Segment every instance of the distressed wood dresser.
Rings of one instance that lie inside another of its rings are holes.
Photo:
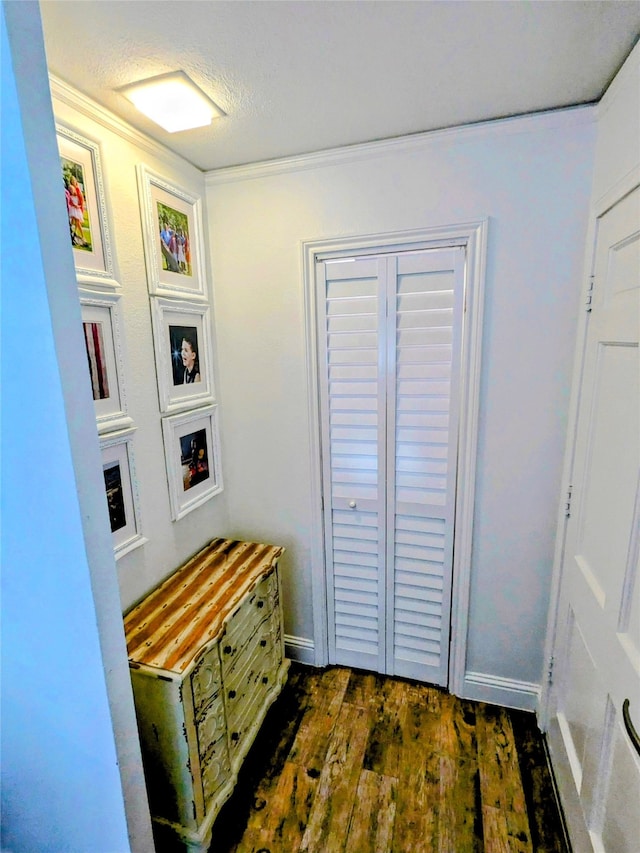
[[[203,853],[208,850],[214,819],[233,789],[242,762],[270,706],[286,681],[289,663],[284,656],[280,591],[277,562],[284,549],[275,546],[215,538],[125,615],[125,633],[149,799],[158,850]]]

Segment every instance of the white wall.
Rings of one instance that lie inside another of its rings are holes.
[[[233,534],[281,543],[288,549],[284,564],[285,632],[303,638],[313,638],[310,565],[310,469],[301,241],[443,225],[489,218],[485,321],[476,506],[468,644],[468,694],[533,707],[540,678],[571,369],[593,157],[593,109],[586,108],[360,147],[293,160],[209,173],[207,196],[215,290],[220,379],[225,419],[223,445],[230,519]],[[514,695],[498,688],[516,686]]]
[[[219,494],[175,523],[171,519],[154,356],[149,294],[146,275],[139,200],[136,178],[136,166],[141,163],[192,195],[204,197],[204,177],[202,172],[141,134],[58,81],[52,81],[53,106],[56,121],[100,145],[102,166],[117,280],[121,286],[125,351],[125,378],[129,413],[136,427],[133,446],[141,507],[142,531],[148,542],[120,558],[117,562],[122,608],[126,610],[214,536],[224,535],[227,525],[225,492]]]
[[[56,248],[68,244],[68,228],[60,192],[59,168],[37,3],[2,4],[2,313],[2,848],[12,853],[67,850],[106,853],[152,850],[151,832],[120,613],[120,607],[92,403],[81,385],[74,382],[82,338],[71,252]],[[125,820],[123,785],[129,789]]]
[[[87,371],[78,295],[66,217],[38,5],[34,3],[4,3],[11,49],[3,47],[3,435],[3,834],[2,844],[12,851],[52,850],[133,851],[148,853],[153,847],[121,613],[212,537],[225,534],[226,512],[224,493],[176,523],[170,518],[135,170],[141,161],[192,193],[203,195],[203,173],[106,115],[99,108],[68,93],[55,104],[56,120],[100,144],[117,277],[122,293],[129,412],[136,428],[134,441],[145,545],[114,562],[94,411]]]

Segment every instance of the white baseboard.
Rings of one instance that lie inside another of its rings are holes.
[[[311,665],[315,665],[315,648],[313,640],[301,637],[293,636],[285,634],[284,639],[286,657],[292,660]]]
[[[540,684],[504,678],[483,673],[466,671],[464,678],[463,698],[500,705],[510,708],[534,712],[538,710],[540,697]]]
[[[495,704],[510,708],[534,712],[538,710],[540,697],[540,684],[504,678],[477,672],[466,672],[464,680],[464,687],[463,698]],[[316,665],[314,641],[309,639],[285,634],[285,656],[291,660],[314,666]]]

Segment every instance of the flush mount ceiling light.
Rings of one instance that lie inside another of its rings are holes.
[[[153,77],[117,89],[145,115],[170,133],[210,125],[213,118],[226,115],[216,104],[203,93],[182,70]]]

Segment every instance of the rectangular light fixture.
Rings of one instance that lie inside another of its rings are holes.
[[[182,70],[160,75],[122,87],[117,90],[135,105],[139,111],[170,133],[210,125],[213,118],[226,115],[215,103],[204,94]]]

